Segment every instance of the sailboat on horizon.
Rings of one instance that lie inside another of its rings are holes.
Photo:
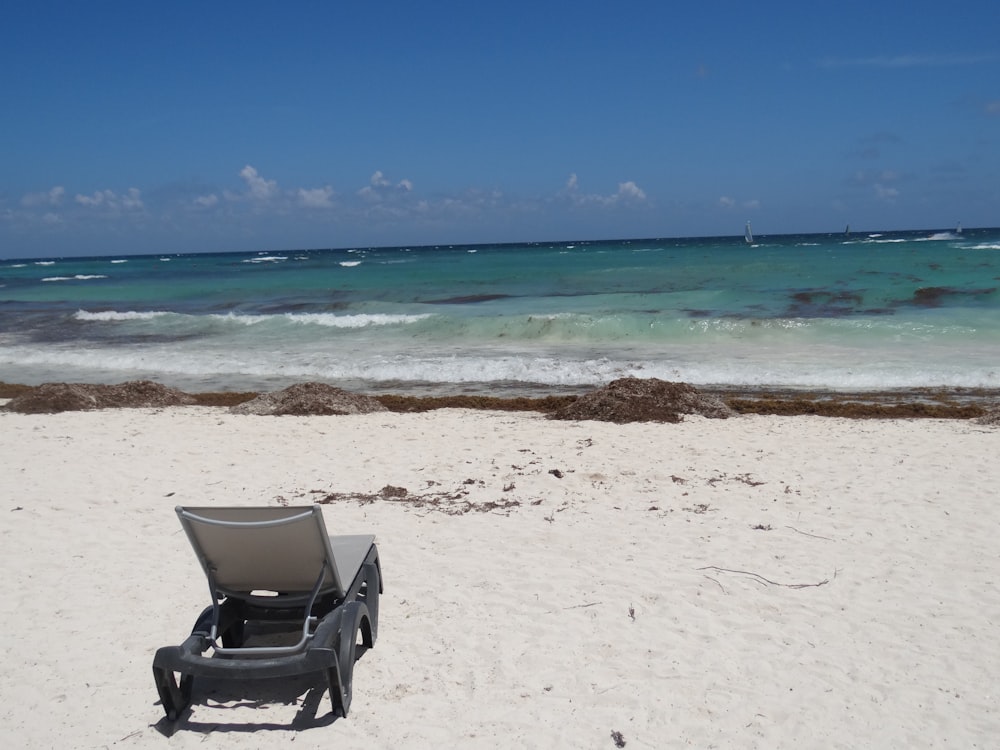
[[[751,228],[751,224],[748,220],[746,223],[744,237],[746,244],[753,244],[754,240]]]

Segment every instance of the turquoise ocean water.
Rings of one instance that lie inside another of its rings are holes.
[[[187,390],[269,390],[310,379],[370,393],[531,395],[582,391],[622,376],[655,377],[700,385],[859,390],[935,387],[1000,388],[1000,228],[938,232],[894,232],[758,237],[749,245],[740,237],[320,250],[255,253],[142,255],[89,258],[0,260],[0,381],[34,384],[48,381],[111,382],[147,378]]]

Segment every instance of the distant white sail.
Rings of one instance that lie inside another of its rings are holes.
[[[745,229],[745,243],[749,244],[753,243],[754,239],[751,229],[751,222],[747,221]]]

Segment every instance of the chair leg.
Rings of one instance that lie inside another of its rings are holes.
[[[353,672],[355,657],[357,627],[352,627],[349,632],[342,632],[338,653],[342,684],[341,696],[341,708],[342,716],[346,718],[348,714],[353,694]]]
[[[336,707],[337,700],[334,696],[334,680],[335,678],[341,715],[346,718],[349,711],[353,693],[353,670],[357,655],[357,636],[360,628],[365,645],[370,647],[373,643],[372,634],[372,624],[368,609],[364,603],[354,601],[345,606],[337,647],[338,663],[336,679],[330,669],[330,691]]]
[[[327,670],[327,675],[328,685],[333,711],[340,714],[341,716],[346,717],[349,709],[350,702],[350,698],[349,694],[345,695],[344,684],[344,679],[341,673],[339,660]]]
[[[153,669],[155,684],[167,719],[174,722],[189,705],[193,687],[194,676],[181,674],[179,684],[172,671],[155,667]]]
[[[365,645],[372,647],[377,636],[378,626],[379,599],[382,586],[380,572],[377,564],[370,563],[366,565],[365,604],[368,610],[369,627],[366,636]]]

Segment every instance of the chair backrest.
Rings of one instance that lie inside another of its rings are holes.
[[[312,591],[322,571],[324,576],[320,592],[334,591],[339,597],[345,594],[320,507],[316,505],[309,507],[220,507],[176,508],[177,514],[203,568],[219,592],[231,596],[248,596],[254,590],[301,594]]]

